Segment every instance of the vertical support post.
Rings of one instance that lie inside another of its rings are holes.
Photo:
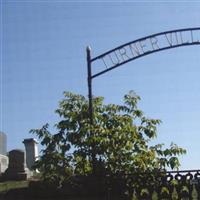
[[[93,124],[93,109],[92,92],[92,77],[91,60],[91,50],[90,46],[87,46],[86,50],[87,54],[87,65],[88,77],[87,81],[88,79],[88,92],[89,106],[88,110],[90,121],[90,135],[92,135],[93,134],[91,129]],[[93,174],[96,174],[96,159],[95,148],[95,144],[92,144],[92,150],[91,148],[92,154],[92,162]]]
[[[88,45],[86,50],[87,52],[87,62],[88,78],[88,90],[89,106],[89,111],[88,109],[89,113],[90,123],[92,126],[93,122],[93,112],[92,97],[92,78],[91,63],[91,49]]]

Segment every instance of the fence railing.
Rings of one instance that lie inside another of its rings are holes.
[[[109,180],[114,181],[107,184],[113,186],[108,189],[106,200],[124,199],[131,200],[131,199],[140,200],[200,200],[200,170],[186,170],[184,171],[170,171],[162,173],[154,174],[149,173],[143,174],[133,174],[125,175],[126,179],[123,177],[117,177],[113,179],[113,177]],[[127,192],[127,197],[122,193]],[[126,180],[126,183],[123,181]]]

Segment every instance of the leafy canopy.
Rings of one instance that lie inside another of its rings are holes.
[[[137,105],[140,97],[131,91],[124,96],[124,105],[108,104],[104,104],[102,97],[93,97],[93,124],[91,127],[88,112],[88,101],[84,96],[68,92],[64,92],[64,99],[59,103],[59,107],[55,112],[60,115],[61,120],[55,125],[57,132],[52,135],[48,130],[48,123],[40,129],[30,130],[41,139],[41,143],[44,147],[42,154],[36,164],[36,166],[43,174],[43,179],[61,182],[67,178],[70,174],[83,175],[91,174],[93,170],[94,155],[95,155],[96,171],[95,173],[100,174],[133,173],[157,170],[164,170],[168,167],[172,169],[178,168],[180,164],[177,156],[185,153],[185,150],[172,143],[170,147],[164,149],[164,144],[150,145],[151,141],[157,137],[157,127],[161,122],[160,120],[147,118]]]

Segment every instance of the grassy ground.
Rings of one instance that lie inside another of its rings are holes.
[[[4,200],[4,193],[5,193],[12,189],[17,189],[28,188],[29,181],[8,181],[6,182],[0,182],[0,199],[3,198]],[[99,198],[80,198],[82,199],[78,198],[74,198],[70,199],[69,197],[69,200],[103,200]],[[50,198],[45,198],[45,200],[56,200],[53,198],[54,199]],[[40,200],[40,198],[37,198],[37,200]],[[44,200],[42,197],[41,200]],[[17,196],[17,200],[19,199]]]
[[[28,186],[28,181],[6,181],[8,182],[4,182],[0,183],[0,192],[6,192],[11,189],[23,188],[27,188]]]

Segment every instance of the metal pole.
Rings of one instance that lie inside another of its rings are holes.
[[[88,45],[86,49],[87,55],[87,61],[88,77],[88,90],[89,106],[89,111],[88,109],[89,113],[90,123],[92,126],[93,122],[93,112],[92,97],[92,79],[91,64],[91,49]]]
[[[88,109],[90,121],[90,135],[92,135],[93,134],[91,129],[93,124],[93,110],[92,93],[92,77],[91,60],[91,50],[90,46],[87,46],[86,50],[87,54],[87,62],[88,78],[88,91],[89,107]],[[97,173],[96,172],[96,159],[95,148],[95,144],[92,144],[92,162],[93,174]]]

